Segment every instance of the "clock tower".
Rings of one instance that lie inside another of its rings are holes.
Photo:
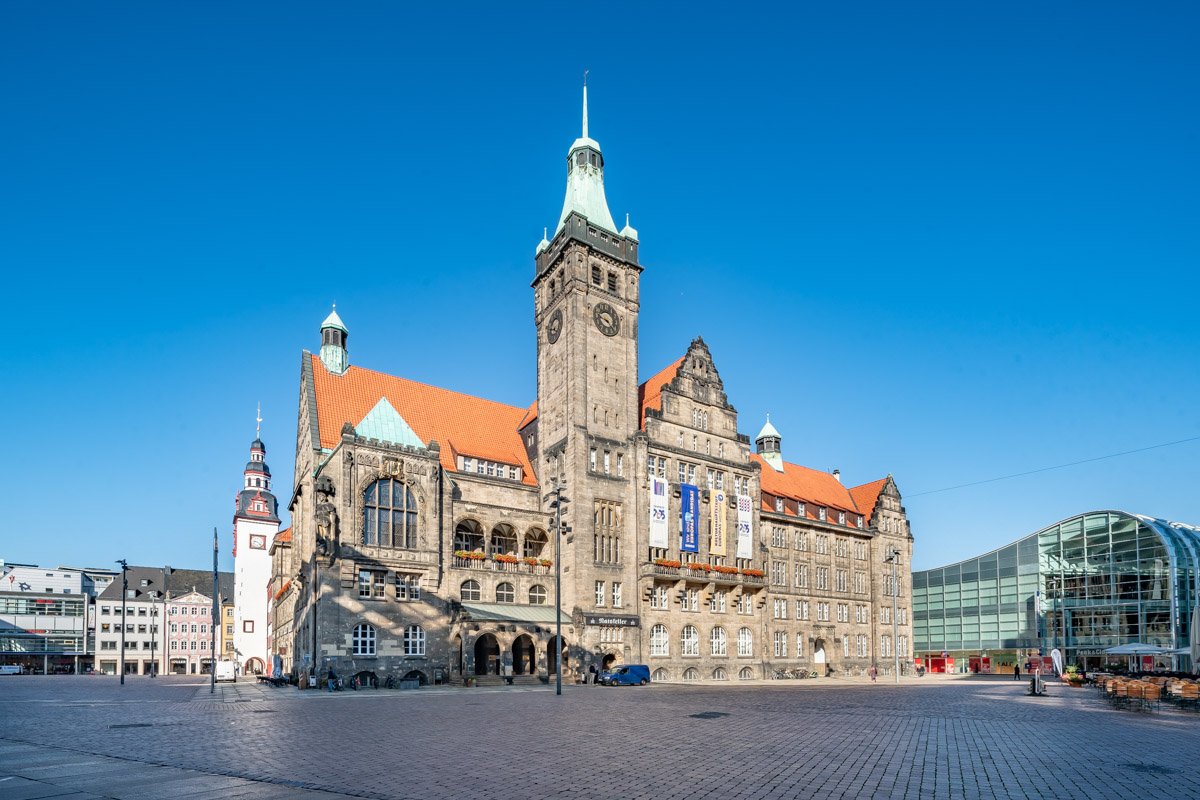
[[[268,585],[272,568],[269,550],[280,523],[277,511],[277,500],[271,492],[271,473],[265,461],[265,447],[258,435],[251,444],[250,459],[244,470],[244,487],[237,495],[234,522],[235,592],[233,618],[224,617],[219,621],[222,626],[233,625],[233,651],[219,654],[221,660],[232,660],[240,664],[243,674],[268,670]]]
[[[573,530],[562,538],[563,594],[560,605],[566,613],[594,612],[602,599],[605,613],[616,613],[623,608],[635,613],[635,482],[639,425],[638,402],[638,322],[641,267],[638,261],[638,234],[628,223],[619,231],[611,216],[605,196],[603,155],[599,144],[588,135],[587,85],[583,89],[583,133],[570,147],[566,158],[567,180],[565,200],[553,237],[544,236],[535,252],[534,319],[537,335],[537,423],[536,468],[544,497],[558,479],[565,481],[570,502],[564,521]],[[588,635],[599,630],[586,628],[581,646],[590,653]],[[612,584],[620,586],[614,609]],[[604,584],[604,598],[600,597],[599,582]]]

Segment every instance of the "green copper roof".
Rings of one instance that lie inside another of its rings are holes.
[[[336,304],[333,310],[329,316],[324,321],[321,326],[321,330],[328,328],[336,328],[348,334],[348,330],[336,312]]]
[[[372,438],[398,445],[406,445],[416,447],[426,446],[386,398],[381,398],[374,407],[355,428],[356,435],[366,438]]]
[[[587,93],[585,84],[583,96],[583,125],[582,136],[573,143],[568,153],[568,180],[563,209],[556,231],[556,235],[564,227],[566,219],[572,211],[578,212],[587,218],[590,223],[613,233],[618,232],[608,208],[604,190],[602,166],[593,165],[588,151],[593,149],[602,162],[599,144],[588,136]],[[585,165],[576,164],[576,153],[582,150],[585,154]]]
[[[772,437],[782,439],[781,435],[770,422],[768,413],[766,424],[755,438],[755,441],[765,438]]]
[[[540,606],[511,604],[512,603],[477,603],[463,602],[460,607],[470,615],[472,620],[480,622],[489,621],[509,621],[551,624],[555,622],[555,610],[553,606],[544,605]],[[563,624],[572,624],[571,617],[564,612],[559,611]]]

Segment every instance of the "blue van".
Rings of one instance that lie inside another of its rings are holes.
[[[647,685],[650,681],[650,674],[649,667],[645,665],[625,665],[611,669],[600,674],[599,681],[602,685],[614,686],[619,685]]]

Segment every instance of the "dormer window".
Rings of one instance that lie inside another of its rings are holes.
[[[782,513],[784,510],[784,501],[782,497],[775,497],[775,508],[776,512]]]
[[[827,517],[827,511],[825,507],[818,507],[818,519],[821,521],[826,521]]]

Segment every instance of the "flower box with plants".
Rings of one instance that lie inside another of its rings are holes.
[[[681,562],[676,560],[671,560],[663,558],[656,558],[653,563],[657,566],[672,568],[678,568],[682,566]]]
[[[454,552],[454,556],[461,559],[470,560],[482,560],[486,559],[486,555],[482,552],[466,551],[459,550]]]
[[[515,564],[520,562],[520,560],[517,556],[504,554],[493,554],[492,559],[501,563]]]
[[[687,564],[688,569],[692,571],[701,571],[708,572],[712,570],[711,565],[704,563],[692,562]]]
[[[721,574],[734,575],[738,574],[739,572],[738,568],[727,566],[718,565],[713,567],[714,571]]]
[[[764,577],[765,574],[763,570],[756,569],[750,568],[741,569],[741,574],[748,576],[755,577]]]
[[[552,566],[553,563],[551,559],[544,558],[540,558],[538,561],[539,565],[546,567]]]

